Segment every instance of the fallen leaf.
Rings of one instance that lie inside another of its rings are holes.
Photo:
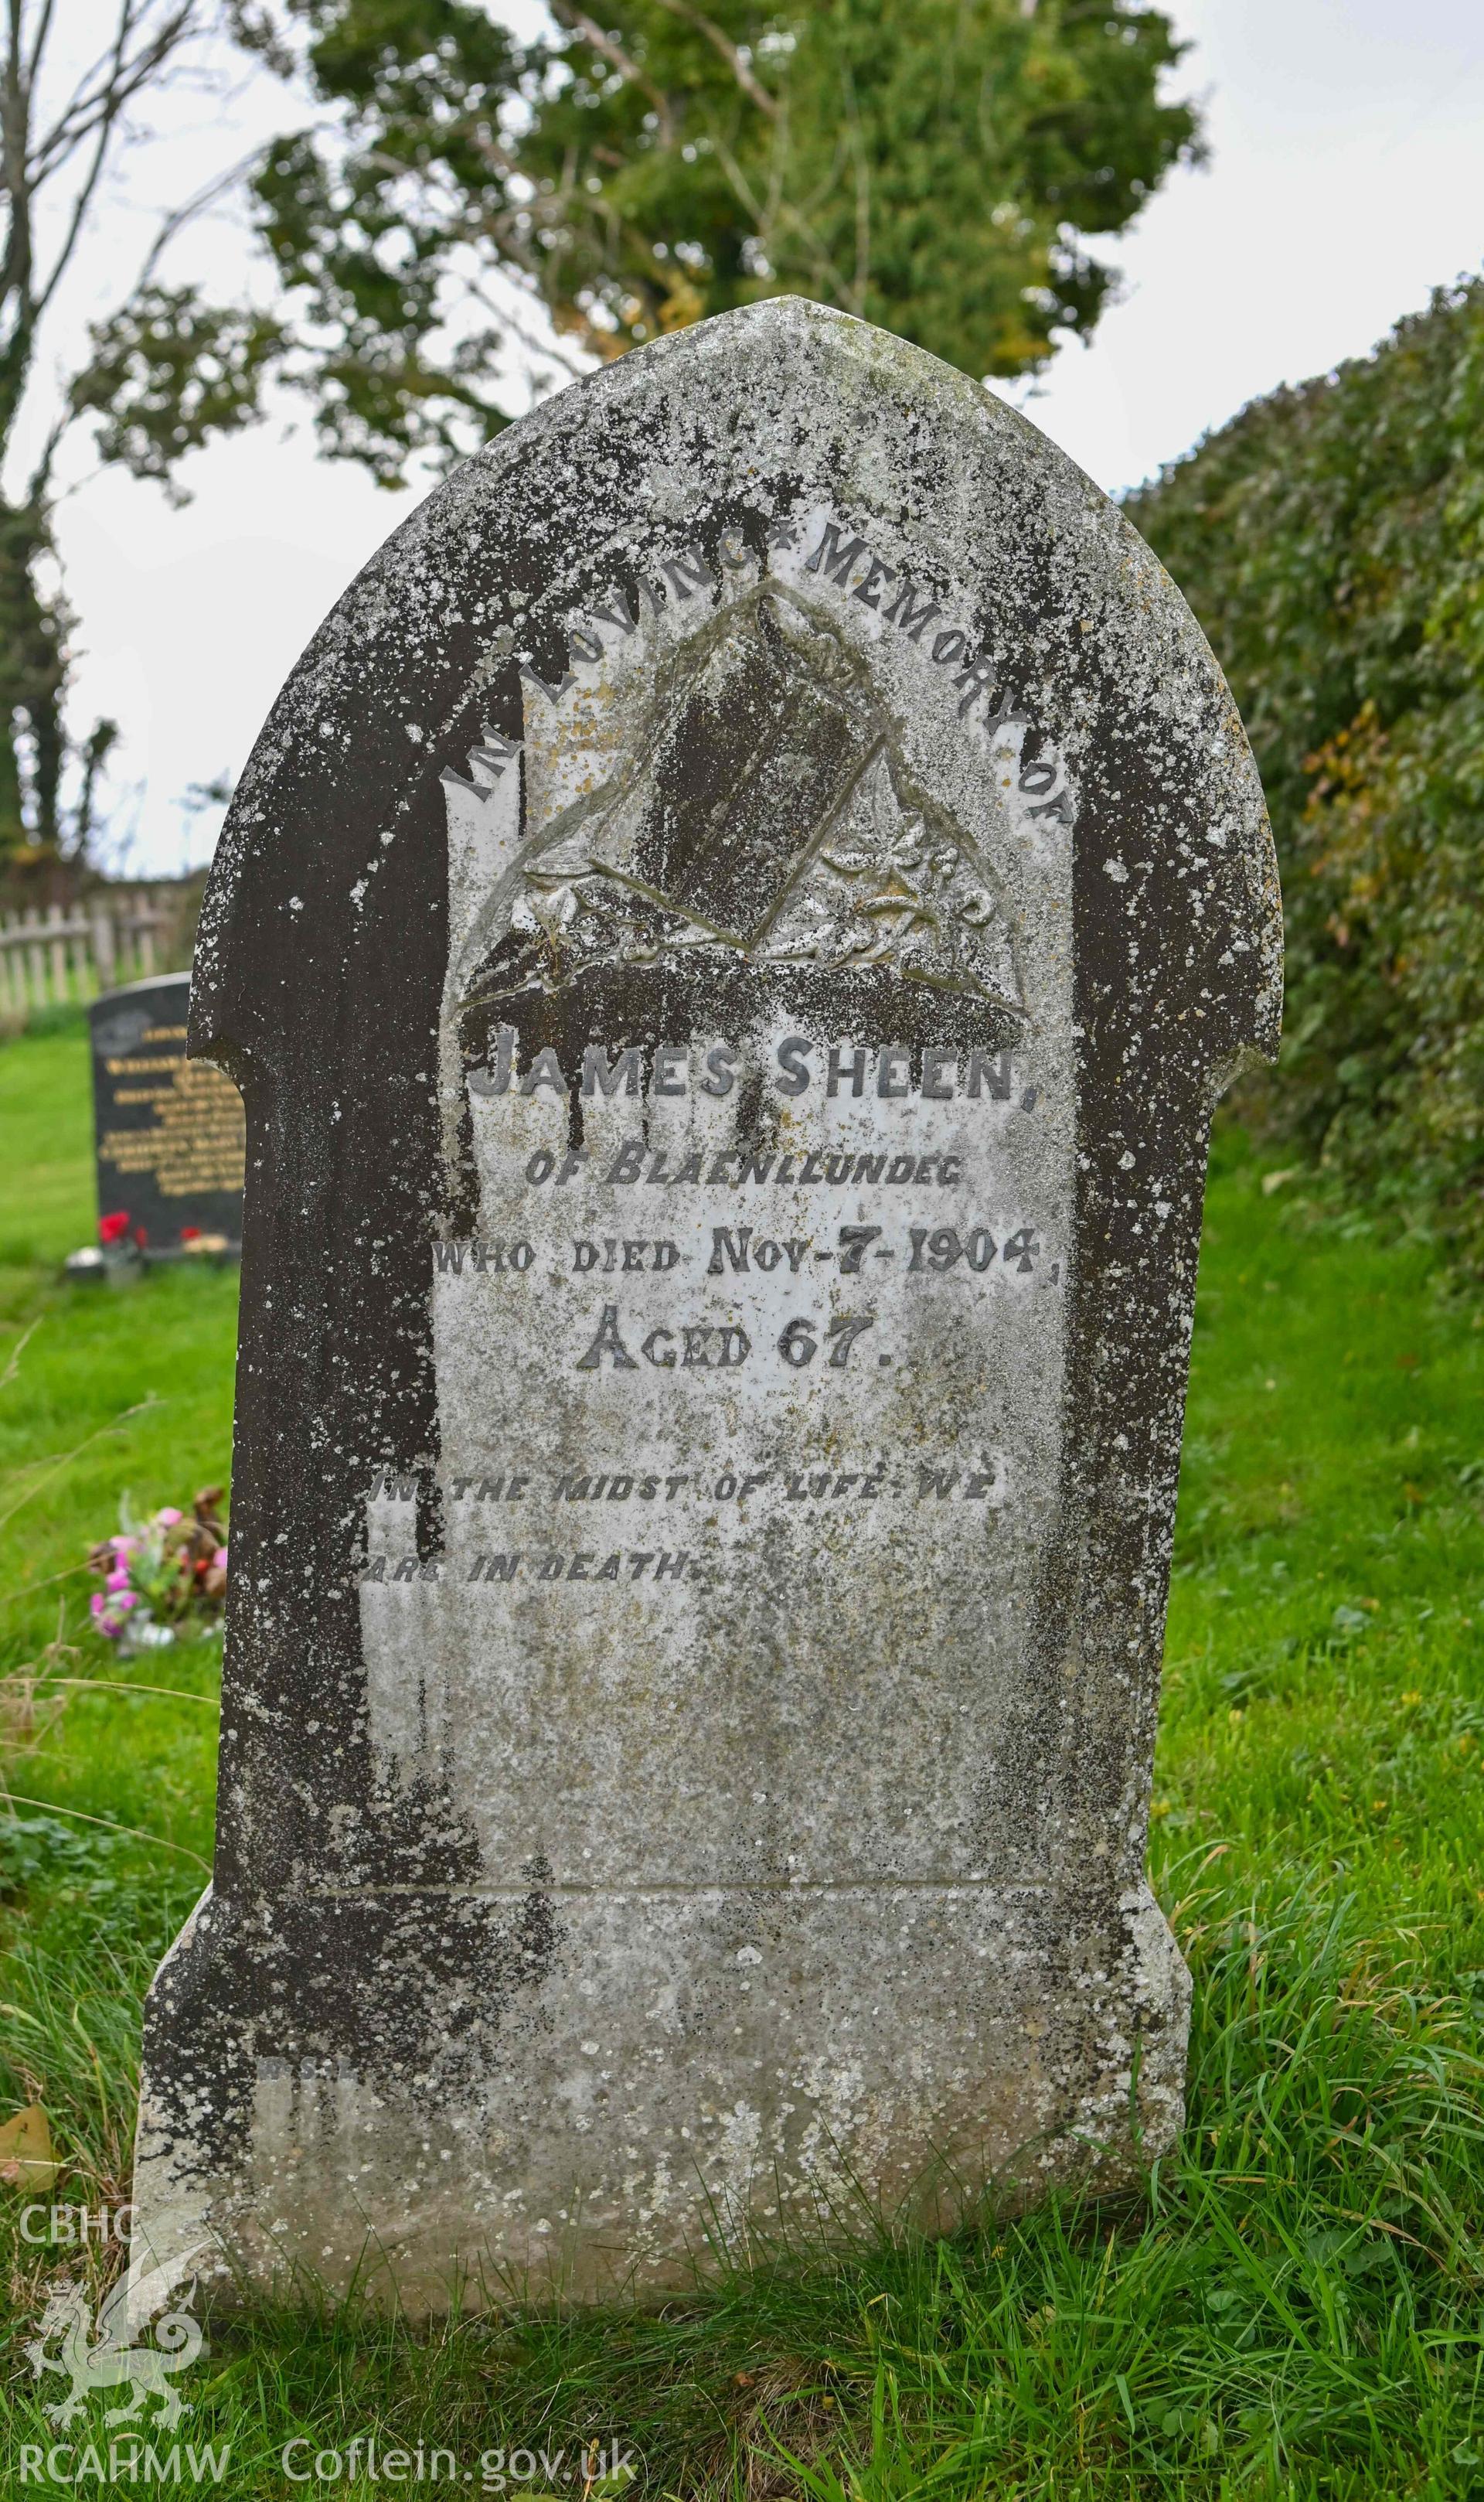
[[[51,2188],[61,2168],[53,2153],[47,2114],[40,2105],[32,2105],[0,2126],[0,2180],[24,2187],[39,2190]]]

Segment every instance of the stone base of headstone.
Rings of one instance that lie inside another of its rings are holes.
[[[347,1956],[380,1959],[388,1986],[353,2011],[371,2056],[361,2071],[341,2057],[255,2060],[249,2160],[209,2181],[193,2146],[181,2166],[175,2113],[144,2101],[135,2189],[141,2252],[229,2296],[235,2282],[358,2292],[421,2312],[449,2305],[462,2282],[494,2294],[592,2299],[659,2295],[784,2244],[801,2251],[888,2229],[946,2230],[967,2219],[1018,2211],[1053,2186],[1130,2190],[1181,2128],[1190,1980],[1157,1904],[1140,1886],[1113,1913],[1035,1888],[850,1886],[785,1893],[635,1894],[559,1908],[540,1890],[482,1908],[474,1955],[411,1912],[399,1938],[375,1911],[375,1945],[351,1934],[353,1910],[275,1919],[271,1950],[292,1966],[306,2008],[342,1987]],[[215,2001],[234,1954],[209,1905],[156,1986],[149,2057],[181,2079],[202,2059],[201,2109],[211,2109],[215,2053],[231,2027]],[[498,2034],[491,2012],[413,2095],[388,2095],[376,2080],[433,2001],[468,2008],[489,1992],[491,1966],[538,1953],[554,2021]],[[237,1940],[247,1989],[256,1956]]]

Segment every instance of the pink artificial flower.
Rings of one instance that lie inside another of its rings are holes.
[[[106,1576],[106,1587],[108,1591],[117,1592],[129,1588],[129,1571],[126,1563],[119,1561]]]
[[[212,1560],[214,1569],[226,1571],[228,1562],[228,1548],[223,1544],[216,1550]]]
[[[154,1525],[166,1528],[172,1527],[180,1522],[184,1516],[182,1509],[166,1506],[159,1509],[153,1517]]]

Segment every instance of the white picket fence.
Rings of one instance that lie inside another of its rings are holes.
[[[104,991],[155,973],[166,946],[181,927],[180,896],[169,888],[132,888],[95,894],[69,907],[57,905],[0,916],[0,1016],[23,1016],[32,1008],[88,1000]]]

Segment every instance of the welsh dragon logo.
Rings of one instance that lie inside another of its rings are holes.
[[[105,2420],[111,2425],[139,2419],[147,2397],[158,2400],[155,2424],[172,2429],[188,2410],[172,2384],[173,2379],[189,2368],[204,2350],[203,2329],[187,2309],[171,2309],[154,2325],[155,2346],[136,2346],[129,2343],[127,2281],[121,2281],[102,2306],[94,2328],[84,2291],[67,2282],[52,2292],[40,2322],[38,2335],[23,2349],[39,2381],[48,2372],[71,2377],[68,2394],[45,2411],[51,2421],[64,2428],[92,2394],[126,2386],[132,2393],[126,2402],[106,2412]],[[60,2352],[49,2350],[60,2339]]]

